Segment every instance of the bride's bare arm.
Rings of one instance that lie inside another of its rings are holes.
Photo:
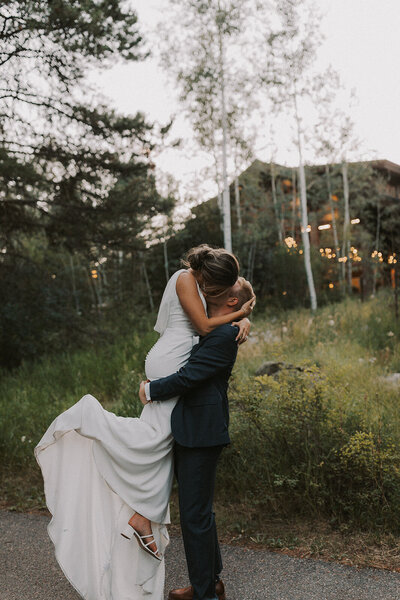
[[[196,331],[201,335],[206,335],[218,326],[240,320],[247,316],[251,313],[253,300],[247,302],[238,310],[228,314],[215,317],[207,317],[204,307],[198,292],[197,283],[195,277],[190,273],[182,273],[178,278],[176,285],[176,290],[182,307],[188,316]]]

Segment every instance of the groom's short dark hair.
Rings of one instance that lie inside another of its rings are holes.
[[[236,304],[235,309],[240,309],[244,303],[251,299],[254,295],[254,292],[251,283],[243,277],[238,277],[237,283],[241,286],[238,290],[235,295],[238,299],[238,303]]]

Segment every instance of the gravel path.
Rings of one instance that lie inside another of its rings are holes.
[[[337,564],[308,559],[298,559],[271,552],[249,550],[238,547],[222,546],[225,567],[223,575],[227,590],[227,600],[400,600],[400,574],[372,569],[358,569]],[[53,547],[47,535],[48,517],[39,515],[18,514],[0,510],[0,600],[79,600],[80,596],[74,591],[61,572],[53,556]],[[188,584],[182,544],[180,538],[174,538],[168,550],[167,560],[167,589]]]

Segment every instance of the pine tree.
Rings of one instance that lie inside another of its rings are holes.
[[[43,230],[54,243],[62,243],[71,249],[82,249],[87,252],[94,243],[118,246],[126,236],[126,222],[142,220],[144,214],[159,202],[154,183],[149,156],[153,145],[151,128],[140,113],[133,116],[121,116],[96,100],[95,93],[88,85],[86,75],[89,68],[118,59],[129,61],[143,59],[146,54],[134,11],[124,8],[122,1],[101,2],[77,0],[33,1],[11,0],[0,7],[0,73],[0,109],[2,116],[0,131],[0,243],[5,252],[12,252],[15,239],[19,232]]]

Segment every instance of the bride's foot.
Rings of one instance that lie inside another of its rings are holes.
[[[128,522],[130,526],[142,549],[148,552],[153,556],[159,560],[162,558],[158,550],[152,530],[150,520],[137,513],[135,513]]]

